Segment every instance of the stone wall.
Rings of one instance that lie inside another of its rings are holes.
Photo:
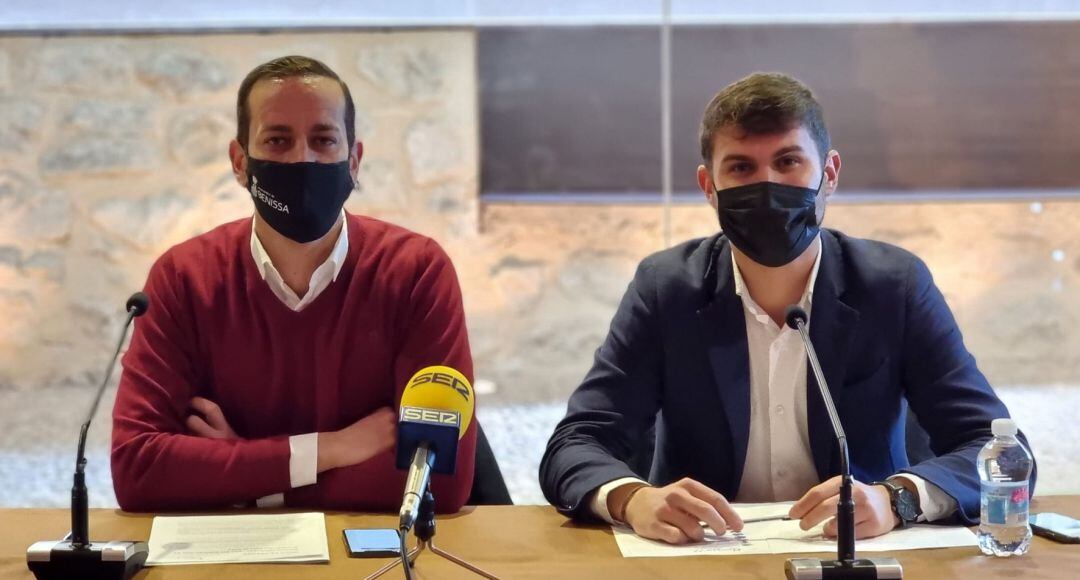
[[[661,246],[661,208],[654,206],[590,205],[538,206],[478,203],[478,109],[474,36],[468,31],[37,38],[0,38],[0,350],[0,390],[93,384],[109,354],[127,294],[142,285],[152,260],[170,246],[225,221],[251,214],[251,202],[230,174],[225,148],[234,131],[234,92],[244,74],[258,63],[291,52],[323,59],[349,82],[358,106],[357,133],[366,146],[358,187],[347,209],[396,222],[438,239],[454,259],[462,283],[478,376],[496,385],[487,402],[563,400],[586,370],[638,261]],[[1075,298],[1080,277],[1080,242],[1072,232],[1080,217],[1080,202],[997,203],[874,205],[833,204],[827,224],[855,235],[887,240],[916,252],[928,262],[959,319],[970,347],[995,383],[1075,383],[1080,373],[1080,301]],[[707,235],[716,229],[712,213],[703,205],[672,207],[673,240]]]
[[[1077,384],[1080,377],[1080,298],[1080,241],[1074,231],[1080,220],[1080,203],[1067,201],[1020,203],[831,204],[826,213],[826,226],[857,236],[887,241],[914,252],[926,261],[958,320],[968,346],[993,384]],[[494,253],[486,260],[459,260],[458,267],[464,272],[474,350],[485,376],[495,380],[512,400],[539,400],[564,397],[583,376],[640,258],[661,248],[661,209],[642,206],[504,206],[485,208],[482,214],[483,239]],[[703,203],[697,206],[681,205],[671,209],[674,241],[711,235],[717,228],[713,212]]]
[[[366,145],[358,188],[346,208],[380,216],[448,240],[477,229],[477,108],[473,35],[465,32],[392,33],[0,38],[0,321],[0,389],[91,384],[107,359],[120,323],[123,301],[131,291],[142,287],[151,261],[172,245],[221,223],[253,213],[252,203],[231,175],[226,146],[235,133],[235,94],[242,77],[257,64],[285,54],[306,54],[323,60],[346,79],[357,103],[357,132]]]

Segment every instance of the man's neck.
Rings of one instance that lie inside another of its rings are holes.
[[[302,297],[307,293],[312,275],[316,269],[328,259],[332,252],[344,224],[343,215],[339,215],[338,219],[325,236],[319,239],[305,244],[296,242],[280,234],[270,226],[256,213],[254,229],[261,244],[286,285],[298,296]]]
[[[783,327],[785,311],[788,305],[799,303],[806,289],[807,284],[822,244],[815,240],[803,253],[790,263],[780,267],[766,267],[753,261],[732,245],[732,250],[746,289],[755,303],[763,309],[778,326]]]

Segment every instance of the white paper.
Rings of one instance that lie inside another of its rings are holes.
[[[741,532],[727,532],[719,537],[709,529],[703,542],[686,545],[672,545],[639,537],[630,528],[623,526],[612,526],[617,544],[624,557],[675,557],[682,556],[811,553],[836,553],[836,538],[826,538],[822,532],[824,523],[806,531],[800,529],[798,521],[776,520],[746,524]],[[856,553],[871,552],[888,552],[917,549],[972,546],[977,546],[975,534],[966,528],[919,524],[903,529],[897,529],[876,538],[856,540]],[[768,504],[733,504],[736,511],[745,519],[787,515],[792,502]]]
[[[290,514],[163,517],[154,517],[149,542],[149,554],[146,565],[152,566],[191,564],[246,563],[329,562],[325,517],[321,512]]]

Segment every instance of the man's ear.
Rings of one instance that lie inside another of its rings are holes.
[[[822,188],[822,191],[826,198],[830,197],[836,190],[838,186],[838,181],[841,165],[841,159],[839,153],[835,150],[830,150],[825,160],[824,167],[824,173],[826,182]]]
[[[229,143],[228,152],[235,179],[240,186],[246,189],[248,185],[247,182],[247,157],[243,147],[235,138]]]
[[[714,210],[717,208],[717,203],[713,181],[708,169],[703,165],[699,165],[697,169],[697,179],[699,187],[704,194],[708,203],[712,206]]]
[[[357,140],[351,149],[349,157],[350,165],[350,173],[353,179],[354,183],[357,181],[359,167],[363,153],[363,144],[361,141]]]

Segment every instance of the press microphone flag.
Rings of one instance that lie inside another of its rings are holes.
[[[431,473],[450,474],[455,473],[458,443],[467,431],[475,409],[474,393],[468,379],[456,369],[444,366],[430,366],[420,370],[411,378],[402,395],[398,429],[397,468],[409,470],[400,513],[399,529],[405,532],[411,529],[417,518],[420,504],[429,484]]]
[[[455,472],[458,441],[464,436],[472,420],[475,407],[475,401],[472,386],[464,375],[455,369],[445,366],[429,366],[415,373],[405,388],[401,399],[396,466],[400,469],[408,468],[418,447],[423,443],[427,443],[436,456],[431,471],[441,474],[451,474]]]

